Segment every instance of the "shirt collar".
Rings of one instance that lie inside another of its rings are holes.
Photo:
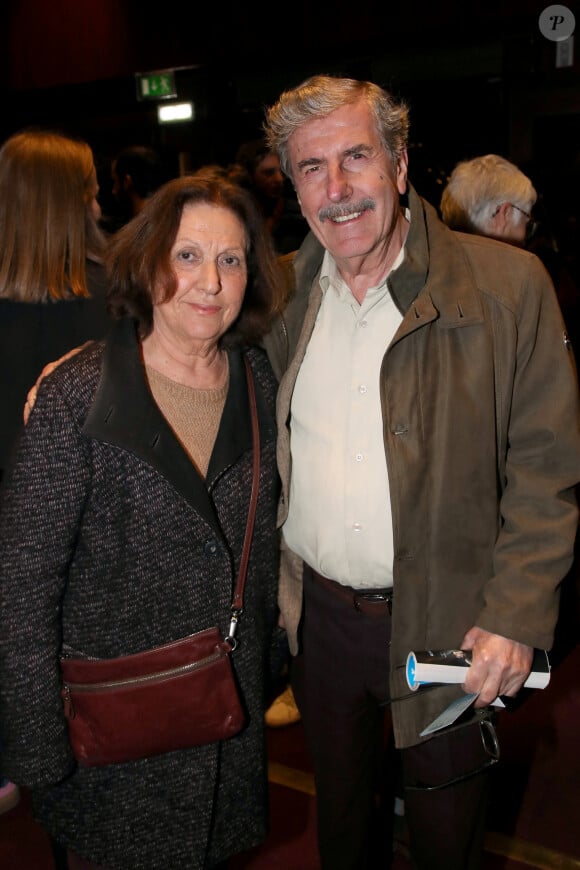
[[[324,296],[329,287],[333,287],[339,298],[343,300],[352,298],[352,294],[350,290],[339,271],[335,260],[328,250],[325,250],[322,263],[320,275],[320,285]],[[386,282],[389,277],[403,262],[405,254],[405,246],[402,246],[391,268],[378,285],[368,290],[366,296],[368,297],[379,291],[386,289]],[[407,207],[405,210],[405,218],[410,223],[410,211]]]

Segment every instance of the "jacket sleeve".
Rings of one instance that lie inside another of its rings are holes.
[[[496,321],[494,339],[497,363],[498,446],[500,459],[500,527],[494,554],[494,573],[485,590],[485,606],[477,622],[482,628],[539,648],[551,649],[558,612],[558,587],[572,564],[578,517],[576,490],[580,477],[580,425],[578,384],[574,356],[566,336],[562,317],[551,281],[538,260],[530,256],[528,269],[522,282],[515,312],[514,336],[503,335]]]
[[[50,377],[41,387],[34,410],[17,447],[12,467],[4,482],[0,507],[0,741],[1,753],[0,770],[13,781],[32,788],[55,783],[65,778],[74,764],[60,695],[59,660],[61,637],[61,608],[67,580],[67,568],[73,554],[90,472],[80,433],[67,404]]]

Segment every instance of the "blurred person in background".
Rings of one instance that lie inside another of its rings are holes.
[[[88,144],[48,130],[28,129],[11,136],[0,149],[0,481],[11,458],[15,442],[23,424],[22,411],[32,377],[34,381],[48,361],[90,338],[100,337],[106,331],[105,282],[102,261],[106,241],[98,226],[100,215],[97,180],[92,151]],[[0,775],[0,812],[8,811],[19,802],[18,787]]]
[[[538,196],[531,180],[514,164],[494,153],[459,162],[451,174],[441,196],[440,209],[443,221],[454,230],[482,235],[525,248],[538,256],[549,273],[555,288],[574,351],[578,353],[580,318],[580,295],[572,274],[562,254],[542,198]]]
[[[277,252],[283,254],[295,251],[300,245],[308,231],[308,226],[302,215],[293,188],[288,189],[288,183],[281,170],[278,155],[270,149],[265,139],[259,138],[242,143],[236,153],[235,162],[229,169],[230,177],[252,191],[263,213]]]
[[[551,227],[549,216],[530,179],[514,164],[494,153],[459,162],[451,173],[441,197],[440,210],[443,221],[454,230],[482,235],[522,247],[536,254],[544,264],[553,282],[573,346],[577,354],[578,333],[580,317],[580,296],[572,275],[561,254],[558,241]]]
[[[149,198],[170,176],[160,153],[151,146],[141,145],[131,145],[120,150],[111,162],[111,197],[100,223],[108,233],[113,233],[140,212]]]
[[[443,221],[454,230],[479,234],[523,247],[534,226],[532,211],[537,199],[537,193],[530,179],[514,164],[499,155],[488,154],[458,163],[452,172],[441,197],[440,211]]]
[[[28,129],[9,137],[0,150],[0,404],[0,472],[7,466],[15,440],[22,426],[22,411],[28,389],[48,362],[90,339],[103,337],[108,325],[105,301],[106,278],[102,260],[107,242],[98,224],[101,213],[97,198],[98,188],[93,152],[87,143],[50,130]]]

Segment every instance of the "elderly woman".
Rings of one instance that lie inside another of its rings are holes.
[[[154,195],[140,215],[120,231],[109,254],[109,308],[116,321],[106,340],[90,344],[44,379],[3,489],[0,511],[0,713],[3,769],[14,782],[31,788],[36,818],[68,854],[69,867],[144,868],[212,868],[264,839],[267,821],[267,787],[264,718],[269,649],[276,618],[278,540],[275,525],[278,483],[275,467],[275,381],[265,354],[254,347],[282,302],[276,259],[251,195],[227,181],[182,178],[169,182]],[[233,587],[242,549],[252,480],[252,433],[244,357],[250,362],[256,392],[261,446],[261,469],[255,527],[245,589],[239,646],[232,658],[247,719],[247,727],[230,739],[126,762],[89,767],[77,763],[72,751],[60,694],[59,656],[105,659],[137,653],[218,624],[226,636]]]

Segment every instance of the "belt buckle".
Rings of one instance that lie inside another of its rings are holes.
[[[359,599],[371,604],[375,603],[379,604],[384,602],[386,604],[390,613],[392,613],[392,593],[376,592],[370,590],[365,592],[359,591],[354,593],[353,597],[354,607],[358,612],[362,612],[362,610]]]

